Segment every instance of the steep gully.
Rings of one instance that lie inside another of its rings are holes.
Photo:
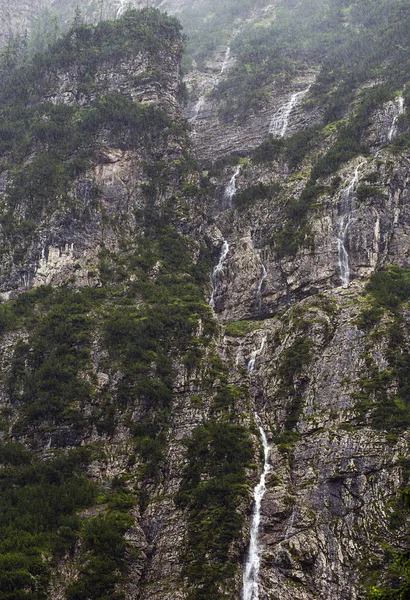
[[[272,469],[269,459],[270,450],[266,433],[262,426],[260,416],[255,412],[255,420],[258,426],[263,447],[264,463],[260,479],[254,490],[254,501],[253,512],[251,521],[249,549],[243,572],[243,579],[242,600],[259,600],[259,574],[261,558],[261,543],[260,534],[262,501],[266,491],[266,477]],[[310,85],[305,89],[292,95],[288,103],[275,114],[270,123],[269,132],[280,137],[284,137],[288,128],[290,118],[295,107],[310,90]],[[215,298],[218,292],[222,274],[229,252],[229,244],[227,240],[223,239],[220,257],[211,274],[212,292],[210,300],[210,306],[215,312]],[[222,211],[227,210],[232,207],[232,202],[237,190],[237,178],[240,174],[241,166],[237,166],[231,178],[224,191],[222,203]],[[260,346],[252,352],[247,367],[248,375],[252,375],[257,358],[262,353],[267,340],[263,336]],[[267,277],[267,269],[261,261],[262,274],[258,284],[256,299],[259,314],[261,310],[263,286]],[[196,105],[194,115],[191,119],[191,124],[195,125],[204,103],[203,95]],[[230,49],[226,51],[225,59],[221,71],[222,75],[229,59]],[[352,185],[353,191],[358,175],[357,169],[357,176]],[[193,132],[195,135],[195,126]]]
[[[359,178],[360,168],[365,164],[362,161],[356,168],[353,177],[347,186],[343,190],[341,195],[340,210],[337,239],[338,249],[338,261],[341,283],[344,287],[350,283],[350,269],[349,262],[348,239],[349,229],[354,211],[354,205],[356,198],[356,190]]]
[[[399,118],[404,112],[404,100],[403,96],[399,96],[396,101],[395,106],[394,114],[392,124],[390,128],[388,133],[387,138],[390,143],[393,139],[397,134],[397,122]]]
[[[243,573],[243,579],[242,600],[259,600],[259,575],[261,556],[261,545],[260,534],[262,501],[266,491],[266,478],[272,468],[269,462],[269,454],[270,450],[266,433],[262,426],[260,416],[255,411],[255,420],[258,426],[263,447],[264,463],[260,479],[254,490],[254,503],[251,523],[249,549]],[[310,86],[305,89],[292,95],[288,103],[273,116],[268,132],[281,137],[285,136],[293,110],[309,91]],[[215,312],[215,300],[221,280],[221,276],[229,253],[229,242],[224,238],[222,245],[219,261],[212,271],[212,292],[210,300],[210,306]],[[242,166],[237,166],[229,182],[224,191],[221,210],[227,210],[232,207],[232,202],[237,190],[236,183]],[[261,261],[262,274],[257,287],[256,299],[259,314],[261,310],[263,287],[268,274],[265,265]],[[255,367],[255,363],[258,357],[263,351],[267,337],[263,337],[259,347],[251,353],[247,368],[250,377]],[[191,124],[195,124],[204,102],[204,97],[200,97],[196,106],[194,115],[191,119]],[[222,74],[229,59],[230,49],[228,48],[221,71]]]
[[[250,541],[247,557],[243,571],[243,577],[242,600],[259,600],[259,575],[262,549],[261,540],[261,513],[262,503],[266,490],[266,479],[272,468],[269,461],[270,448],[267,439],[267,435],[262,425],[261,417],[255,412],[255,421],[258,426],[264,453],[264,461],[263,468],[259,481],[254,490],[254,500],[250,531]],[[349,258],[349,230],[354,220],[354,214],[356,209],[357,189],[361,171],[365,163],[361,162],[356,166],[353,176],[345,187],[341,191],[336,220],[336,232],[338,264],[341,285],[345,287],[349,284],[351,277]],[[293,94],[287,103],[282,106],[272,117],[269,127],[269,132],[277,137],[284,137],[287,132],[296,107],[308,93],[311,86]],[[215,311],[215,301],[221,282],[221,276],[226,265],[229,252],[229,240],[223,239],[220,257],[218,263],[214,268],[211,275],[213,289],[210,301],[211,306]],[[232,202],[237,190],[237,180],[241,170],[240,165],[235,170],[224,191],[222,202],[222,212],[232,207]],[[397,122],[404,109],[403,97],[399,97],[395,103],[393,117],[387,136],[390,142],[397,134]],[[262,304],[263,288],[268,275],[266,267],[261,260],[261,273],[256,294],[256,304],[260,315]],[[248,374],[252,376],[256,360],[263,351],[267,338],[263,338],[258,348],[252,352],[247,366]],[[191,123],[195,124],[202,109],[205,100],[202,96],[198,101]],[[221,70],[223,74],[230,57],[230,48],[227,49]],[[293,525],[289,524],[289,530]]]
[[[286,133],[292,113],[295,107],[304,97],[310,91],[310,85],[305,89],[292,95],[288,103],[277,112],[272,119],[269,132],[273,132],[280,137],[284,137]],[[218,264],[214,268],[211,276],[213,289],[210,301],[211,306],[215,311],[215,297],[217,293],[224,264],[226,260],[229,249],[228,241],[224,239]],[[223,194],[221,209],[224,211],[232,207],[232,202],[237,190],[237,179],[241,170],[240,164],[236,168]],[[259,313],[261,312],[263,287],[267,277],[267,270],[262,261],[261,266],[262,273],[258,284],[256,296],[256,303]],[[198,100],[193,117],[190,120],[191,124],[195,125],[204,103],[204,98],[202,95]],[[223,73],[230,54],[230,49],[228,48],[221,71]],[[195,135],[195,126],[193,132]]]
[[[264,464],[262,473],[259,481],[254,490],[254,505],[251,523],[250,534],[250,541],[247,559],[245,565],[243,575],[243,583],[242,600],[259,600],[259,576],[261,553],[260,528],[261,520],[261,511],[262,501],[266,491],[266,478],[272,467],[269,462],[269,456],[270,450],[267,439],[267,435],[262,426],[258,415],[255,411],[255,420],[258,426],[263,447],[264,457]],[[259,348],[253,351],[247,366],[248,373],[251,376],[255,366],[256,359],[263,351],[266,341],[266,337],[263,337]]]

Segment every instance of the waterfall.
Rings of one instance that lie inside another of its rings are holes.
[[[120,0],[119,2],[119,6],[117,10],[116,17],[117,19],[124,13],[126,5],[127,0]]]
[[[194,126],[193,129],[193,133],[195,136],[196,132],[196,124],[199,116],[203,108],[205,101],[205,97],[204,95],[200,97],[199,98],[194,109],[194,113],[192,117],[189,120],[190,124]]]
[[[219,283],[221,273],[222,273],[223,266],[229,252],[229,245],[227,241],[228,240],[224,240],[222,246],[220,258],[218,264],[213,268],[211,279],[213,288],[210,300],[210,305],[213,310],[215,309],[215,295],[217,291]]]
[[[251,522],[249,550],[243,573],[243,583],[242,600],[259,600],[259,580],[260,558],[261,546],[259,537],[259,533],[261,518],[261,510],[262,500],[266,491],[266,476],[272,469],[269,460],[269,455],[270,449],[267,440],[267,436],[260,423],[259,416],[255,412],[255,419],[259,426],[259,430],[264,452],[264,464],[262,473],[259,481],[254,490],[254,505]],[[253,372],[256,360],[263,350],[268,337],[264,336],[259,347],[251,353],[247,368],[249,375]]]
[[[235,195],[237,190],[236,185],[236,180],[241,170],[241,166],[237,166],[234,173],[225,189],[223,197],[223,209],[225,210],[232,207],[232,200]]]
[[[311,85],[310,85],[305,89],[292,95],[288,103],[282,107],[276,112],[271,121],[269,129],[269,133],[273,134],[276,137],[284,137],[286,133],[289,123],[289,119],[293,110],[298,103],[303,99],[305,95],[309,92]]]
[[[356,195],[356,189],[359,178],[359,169],[365,163],[360,163],[356,168],[353,178],[347,186],[343,189],[342,194],[340,208],[340,219],[337,237],[338,251],[338,263],[341,283],[345,287],[350,281],[350,272],[348,248],[347,244],[349,228],[351,220],[353,206],[352,205]]]
[[[266,491],[266,476],[272,469],[269,460],[269,447],[266,434],[261,425],[259,425],[259,430],[264,452],[264,467],[259,482],[254,490],[254,506],[251,523],[249,551],[244,570],[243,577],[243,587],[242,600],[259,600],[259,576],[261,547],[259,533],[261,518],[261,510],[262,500]],[[258,416],[255,415],[256,420],[259,421]]]
[[[247,370],[250,375],[253,372],[255,364],[256,359],[262,352],[267,339],[265,335],[262,339],[260,347],[252,352],[251,355],[250,359],[247,366]]]
[[[404,100],[403,96],[399,96],[395,105],[394,110],[394,114],[392,124],[387,136],[389,143],[397,134],[397,122],[399,118],[404,111]]]
[[[261,267],[262,265],[262,275],[258,285],[256,297],[258,311],[259,313],[261,309],[262,299],[262,291],[264,283],[267,277],[267,271],[265,266],[262,262]]]
[[[231,50],[229,46],[226,51],[223,64],[221,69],[220,74],[223,74],[225,70],[228,65],[230,57],[230,54]]]

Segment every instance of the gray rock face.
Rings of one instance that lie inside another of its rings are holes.
[[[16,3],[9,0],[1,0],[0,5],[0,13],[2,17],[0,27],[0,47],[1,47],[10,42],[13,37],[18,33],[23,33],[29,27],[31,22],[39,13],[43,4],[42,0],[23,0],[20,2]]]
[[[410,268],[410,152],[394,156],[384,144],[394,124],[397,107],[391,101],[375,114],[366,137],[372,152],[345,163],[333,176],[319,181],[324,190],[308,210],[310,240],[291,255],[278,254],[277,235],[283,228],[285,209],[291,201],[299,198],[309,177],[313,157],[306,157],[295,173],[282,159],[261,166],[243,159],[235,184],[238,193],[257,183],[281,185],[275,197],[257,200],[243,209],[220,204],[234,172],[229,166],[211,180],[216,196],[193,197],[178,206],[178,225],[196,249],[202,241],[212,248],[216,266],[225,240],[229,247],[209,294],[220,329],[213,341],[216,354],[229,370],[229,384],[242,388],[235,408],[239,422],[252,427],[256,411],[268,436],[272,468],[262,506],[260,600],[364,600],[369,567],[383,565],[386,549],[400,549],[404,525],[392,525],[392,500],[407,481],[402,459],[408,457],[409,431],[398,437],[371,426],[371,410],[361,411],[356,397],[368,375],[369,356],[380,372],[388,368],[388,344],[386,327],[373,336],[358,327],[366,280],[377,268],[392,264]],[[101,141],[93,167],[76,185],[75,194],[81,208],[76,214],[55,214],[27,255],[24,267],[4,269],[0,281],[3,300],[38,285],[101,286],[101,274],[96,266],[100,248],[119,252],[121,235],[139,232],[135,214],[142,204],[141,186],[148,182],[141,165],[148,159],[143,149],[129,150],[113,146],[108,133]],[[189,372],[181,357],[174,357],[178,376],[173,389],[174,403],[166,441],[166,458],[155,483],[144,490],[149,499],[143,510],[133,509],[134,526],[127,530],[129,575],[124,587],[126,600],[183,600],[188,594],[182,575],[181,549],[187,530],[186,512],[174,503],[187,459],[185,443],[196,427],[215,415],[210,406],[210,393],[202,387],[203,370]],[[249,157],[269,132],[272,121],[292,97],[313,82],[317,72],[312,67],[295,79],[276,84],[265,107],[243,124],[221,122],[212,91],[224,75],[224,48],[209,60],[202,72],[195,70],[186,78],[190,96],[184,115],[191,121],[191,142],[201,168],[234,151]],[[175,119],[181,116],[181,85],[179,65],[175,56],[162,56],[162,68],[169,77],[148,81],[143,77],[152,66],[149,57],[141,54],[128,62],[103,64],[94,81],[99,92],[118,91],[136,100],[161,106]],[[99,483],[128,473],[131,485],[137,485],[137,464],[129,474],[129,431],[119,426],[110,440],[93,430],[82,440],[63,429],[37,441],[40,446],[57,447],[96,442],[103,444],[102,458],[91,465],[90,474]],[[84,107],[94,99],[78,92],[78,76],[75,71],[53,73],[43,100]],[[308,93],[290,114],[286,135],[319,122],[320,110],[307,104]],[[65,586],[79,575],[79,556],[63,564],[51,583],[50,599],[63,599]],[[105,373],[103,353],[96,339],[92,352],[98,389],[115,389],[122,374]],[[166,146],[157,149],[156,159],[175,166],[186,151],[185,140],[173,135]],[[18,338],[6,340],[0,359],[2,371],[8,371],[12,346]],[[238,561],[230,598],[240,597],[241,565]],[[154,4],[177,13],[186,3],[169,0]],[[244,556],[249,532],[246,526],[234,552]],[[244,333],[233,335],[232,321],[250,320]],[[171,179],[164,203],[181,192]],[[259,478],[256,470],[249,476],[249,495]],[[95,187],[102,196],[98,210],[92,205]],[[293,362],[298,343],[304,345],[296,369]],[[0,190],[4,195],[8,174],[1,173]],[[342,262],[348,267],[348,283],[343,285]],[[256,349],[254,371],[247,373],[249,361]],[[328,134],[318,152],[323,152],[332,142]],[[132,419],[137,423],[143,408],[137,405]],[[2,406],[8,407],[6,390],[0,390]],[[192,175],[192,184],[199,183],[199,173]],[[261,469],[261,455],[256,453],[255,461]]]
[[[263,556],[261,586],[261,598],[293,599],[362,598],[360,580],[371,557],[381,554],[380,537],[394,544],[394,533],[390,531],[388,502],[402,482],[399,455],[406,451],[407,435],[391,445],[382,432],[378,433],[364,424],[358,426],[352,394],[362,373],[360,365],[369,340],[354,325],[358,310],[354,305],[362,286],[353,284],[349,289],[340,288],[321,298],[335,303],[332,314],[320,307],[319,299],[314,297],[299,304],[281,317],[263,322],[263,331],[268,334],[268,341],[258,361],[251,383],[254,387],[256,408],[263,417],[265,427],[275,439],[283,426],[288,408],[278,387],[277,371],[281,358],[299,333],[288,326],[293,313],[304,311],[303,318],[308,325],[304,335],[314,343],[314,356],[297,383],[302,391],[300,397],[302,408],[296,425],[301,438],[293,444],[272,444],[271,459],[273,470],[263,505]],[[379,364],[384,360],[378,355]]]
[[[311,294],[341,285],[339,235],[343,195],[353,178],[355,170],[359,165],[358,189],[370,190],[371,196],[359,200],[355,191],[345,241],[351,280],[364,277],[383,265],[395,263],[408,267],[407,246],[408,212],[408,188],[409,158],[406,153],[392,165],[385,150],[380,149],[371,159],[360,157],[343,167],[338,174],[341,180],[337,190],[331,195],[325,193],[319,197],[311,213],[309,222],[313,240],[310,248],[301,248],[295,256],[278,257],[275,251],[274,233],[281,229],[283,221],[283,211],[289,198],[296,197],[301,193],[301,178],[282,178],[284,192],[275,204],[268,207],[263,201],[258,202],[244,215],[229,211],[218,217],[218,223],[224,237],[229,240],[231,248],[218,291],[218,314],[223,321],[255,317],[274,311],[280,306]],[[271,183],[281,178],[280,170],[274,173],[244,166],[238,178],[238,188],[245,188],[256,181]],[[261,305],[257,306],[256,298],[262,262],[266,269],[267,275],[263,285]],[[377,185],[368,186],[366,176],[377,173]],[[331,182],[327,179],[324,184],[328,186]]]
[[[226,51],[217,53],[207,61],[203,71],[194,70],[186,76],[186,82],[190,99],[184,113],[191,122],[193,129],[193,135],[192,139],[196,153],[206,167],[216,160],[232,153],[249,153],[257,147],[269,133],[272,121],[280,110],[287,105],[295,91],[305,90],[315,79],[317,72],[313,69],[307,69],[305,73],[291,82],[278,81],[270,91],[270,99],[261,110],[255,113],[244,122],[225,122],[219,117],[220,102],[212,94],[218,83],[224,79],[228,73],[229,69],[222,70]],[[320,112],[303,103],[307,96],[295,105],[292,111],[292,117],[286,130],[286,135],[290,135],[295,132],[315,123],[320,118]]]
[[[387,562],[381,542],[400,548],[403,530],[392,525],[392,502],[406,480],[401,457],[407,456],[408,432],[396,437],[372,427],[368,416],[360,416],[356,395],[367,372],[365,356],[369,354],[380,372],[388,368],[386,337],[373,341],[357,327],[366,280],[377,269],[392,264],[409,267],[408,210],[409,154],[394,155],[384,146],[400,127],[398,99],[375,112],[366,135],[371,155],[358,157],[345,164],[329,178],[317,181],[325,188],[309,211],[310,244],[302,244],[295,255],[280,256],[276,247],[276,233],[282,230],[285,208],[292,199],[299,198],[309,176],[311,163],[306,158],[295,174],[286,163],[274,161],[263,167],[244,160],[236,180],[238,193],[259,182],[266,184],[280,183],[282,189],[274,200],[258,200],[243,211],[223,205],[223,191],[227,187],[234,168],[228,166],[213,181],[216,190],[213,210],[220,235],[213,235],[216,265],[223,240],[230,246],[212,293],[217,320],[229,328],[232,321],[253,320],[257,329],[242,338],[226,336],[220,342],[220,353],[238,367],[245,367],[264,336],[268,340],[257,359],[249,382],[253,401],[249,412],[258,412],[271,445],[272,473],[268,475],[268,489],[263,500],[261,533],[262,551],[259,597],[264,600],[340,600],[365,598],[364,584],[368,584],[370,568]],[[232,151],[248,155],[267,135],[272,118],[292,95],[314,80],[313,72],[272,93],[272,103],[242,125],[226,125],[217,118],[218,104],[211,94],[221,77],[222,51],[206,64],[205,72],[194,72],[186,80],[192,96],[185,113],[191,121],[193,146],[205,166]],[[284,393],[279,374],[293,344],[297,339],[312,343],[309,362],[294,382],[294,391]],[[288,134],[318,122],[321,113],[302,104],[291,115]],[[296,398],[297,402],[293,439],[282,437]],[[349,284],[344,283],[341,262],[347,261]],[[331,138],[323,139],[322,153],[330,145]],[[295,328],[295,322],[303,321],[302,331]],[[346,198],[349,194],[348,218],[346,218]]]

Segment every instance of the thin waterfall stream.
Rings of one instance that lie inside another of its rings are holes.
[[[196,125],[197,121],[205,103],[205,95],[201,95],[203,96],[200,96],[195,106],[193,115],[189,120],[190,124],[193,125],[193,129],[192,133],[194,136],[197,132],[196,131]]]
[[[230,56],[231,50],[229,46],[228,47],[226,51],[223,63],[221,69],[220,74],[223,74],[227,67],[230,60]]]
[[[227,240],[223,240],[223,243],[219,260],[218,264],[213,268],[211,279],[213,288],[209,304],[214,311],[215,308],[215,296],[219,286],[220,278],[223,268],[226,259],[229,252],[229,245]]]
[[[286,133],[288,127],[291,114],[295,107],[304,97],[309,91],[311,87],[311,84],[305,89],[300,91],[292,95],[288,103],[282,107],[276,112],[271,121],[269,129],[269,133],[270,133],[277,137],[284,137]]]
[[[264,464],[262,473],[259,481],[254,490],[254,505],[251,523],[249,548],[243,574],[243,581],[242,600],[259,600],[259,576],[261,552],[260,530],[262,501],[266,491],[266,476],[272,471],[272,467],[269,461],[270,448],[267,440],[267,436],[260,422],[259,416],[255,412],[255,419],[258,425],[264,453]],[[256,358],[263,352],[267,337],[263,337],[259,348],[253,351],[247,366],[248,373],[251,374],[254,370]]]
[[[341,198],[340,209],[339,224],[337,237],[338,253],[338,264],[342,286],[348,285],[350,281],[350,271],[348,245],[348,237],[350,224],[353,211],[353,203],[356,197],[356,190],[359,178],[359,170],[364,163],[362,162],[356,167],[354,175],[348,186],[343,189]]]
[[[126,4],[127,0],[120,0],[118,9],[117,10],[116,16],[117,20],[124,12],[126,7]]]
[[[262,304],[262,292],[265,281],[267,278],[267,271],[265,265],[261,262],[262,272],[261,279],[260,279],[257,290],[256,297],[256,301],[258,310],[258,314],[261,310]]]
[[[236,167],[235,171],[230,180],[224,191],[223,197],[222,208],[224,210],[228,210],[226,209],[232,208],[232,201],[237,191],[236,181],[241,169],[240,165]]]
[[[387,138],[389,142],[397,135],[397,122],[399,118],[404,112],[404,100],[403,96],[399,96],[396,101],[394,114],[392,124],[388,133]]]

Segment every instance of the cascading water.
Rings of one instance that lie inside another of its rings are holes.
[[[217,291],[221,274],[223,269],[223,266],[229,252],[229,245],[227,241],[228,240],[224,240],[222,246],[220,258],[218,264],[213,268],[211,279],[213,288],[210,300],[210,305],[213,310],[215,309],[215,295]]]
[[[359,173],[360,167],[365,163],[360,163],[356,168],[354,175],[348,186],[346,186],[342,192],[340,208],[340,212],[338,232],[337,242],[338,246],[338,263],[341,282],[344,287],[350,283],[350,272],[348,248],[347,246],[349,227],[350,226],[354,200],[356,196],[356,189],[359,178]]]
[[[203,108],[205,101],[205,97],[204,95],[200,97],[199,98],[194,109],[194,113],[192,117],[189,120],[190,124],[193,125],[193,135],[197,134],[196,129],[196,124],[198,120],[200,114]]]
[[[261,547],[259,535],[261,516],[261,507],[263,498],[266,491],[266,476],[272,469],[269,460],[269,455],[270,449],[267,440],[266,434],[260,423],[259,417],[255,412],[255,419],[259,426],[259,430],[264,452],[264,464],[262,473],[259,482],[254,490],[254,507],[251,521],[249,550],[243,573],[243,581],[242,600],[259,600],[259,578]],[[253,372],[256,359],[263,351],[267,338],[263,336],[260,346],[252,352],[247,368],[249,375]]]
[[[262,352],[267,338],[263,336],[260,347],[252,352],[247,366],[247,370],[250,375],[253,372],[256,360],[256,359]]]
[[[227,209],[232,207],[232,202],[233,198],[237,192],[236,181],[241,169],[241,166],[237,166],[234,173],[225,189],[223,196],[223,207],[222,205],[223,210],[227,210]]]
[[[269,462],[269,456],[270,448],[267,441],[267,436],[261,425],[259,425],[259,430],[264,452],[264,465],[260,480],[254,491],[254,507],[251,525],[249,551],[243,575],[243,583],[242,600],[259,600],[259,576],[261,552],[261,547],[259,534],[261,518],[261,507],[263,498],[266,491],[266,475],[273,470]],[[255,415],[256,420],[258,421],[257,415]]]
[[[227,67],[230,59],[230,54],[231,50],[229,46],[226,51],[223,63],[221,69],[220,74],[223,74]]]
[[[117,8],[116,18],[119,18],[124,12],[126,7],[127,1],[128,0],[120,0],[118,10]]]
[[[289,119],[293,110],[298,103],[303,99],[305,95],[309,92],[311,85],[310,85],[305,89],[292,95],[289,101],[286,105],[282,107],[276,112],[271,121],[269,129],[269,133],[273,134],[276,137],[284,137],[286,133],[289,123]]]
[[[404,98],[401,96],[396,99],[394,114],[392,124],[387,136],[387,138],[389,142],[397,135],[397,122],[399,118],[404,111]]]
[[[258,308],[258,312],[260,312],[262,303],[262,291],[264,284],[265,281],[267,277],[267,271],[265,266],[262,262],[261,264],[262,270],[262,275],[258,285],[256,297],[257,306]]]

